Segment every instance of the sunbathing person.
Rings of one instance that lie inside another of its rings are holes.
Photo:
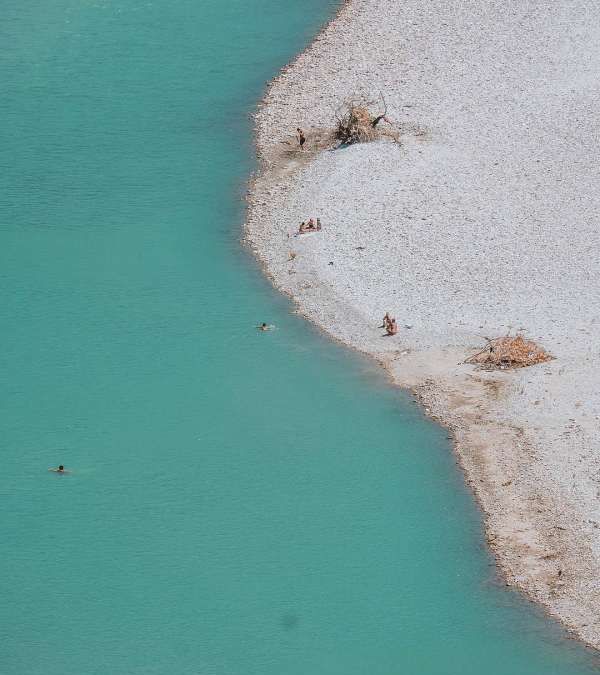
[[[387,329],[391,321],[391,316],[390,318],[389,312],[386,312],[383,318],[381,327],[379,328],[385,328]]]
[[[397,334],[398,330],[397,324],[395,318],[392,318],[386,328],[387,335],[388,335],[392,336]]]
[[[303,234],[308,232],[312,232],[321,231],[322,227],[320,218],[316,218],[316,223],[314,218],[310,218],[307,222],[302,222],[299,228],[299,234]]]

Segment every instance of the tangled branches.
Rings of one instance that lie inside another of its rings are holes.
[[[383,135],[390,135],[397,140],[394,134],[382,132],[379,127],[380,122],[384,121],[390,123],[386,116],[387,112],[387,105],[383,96],[380,92],[380,106],[384,110],[374,115],[370,109],[374,102],[365,101],[347,100],[335,112],[336,125],[334,134],[336,139],[343,145],[368,142],[376,140]]]
[[[545,362],[553,358],[546,350],[530,340],[526,340],[521,333],[514,336],[509,335],[488,340],[486,347],[466,360],[465,363],[477,364],[486,369],[512,369],[525,367]]]

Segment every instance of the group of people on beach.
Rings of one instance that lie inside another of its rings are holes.
[[[310,232],[320,231],[322,228],[320,218],[317,218],[316,221],[312,218],[305,222],[304,221],[300,224],[298,233],[302,234]]]
[[[390,316],[389,312],[386,312],[383,318],[383,322],[380,328],[385,328],[387,335],[393,336],[397,334],[398,330],[396,319]]]

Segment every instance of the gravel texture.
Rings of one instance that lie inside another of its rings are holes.
[[[412,387],[432,415],[452,429],[459,459],[485,513],[487,536],[508,582],[519,586],[592,646],[600,647],[600,346],[595,342],[600,318],[600,228],[600,164],[597,159],[600,124],[600,4],[586,1],[481,0],[465,3],[413,0],[381,4],[372,0],[349,0],[312,45],[270,85],[257,116],[257,145],[263,168],[250,187],[246,239],[275,285],[294,299],[301,312],[337,339],[380,360],[400,386]],[[383,92],[401,144],[388,140],[331,150],[322,148],[337,107],[348,97],[375,99]],[[517,371],[487,373],[461,363],[485,341],[520,328],[557,357],[548,363]],[[378,327],[385,310],[398,318],[400,334],[388,339]],[[323,231],[295,237],[300,220],[320,216]],[[308,133],[307,151],[298,151],[292,133],[298,125]]]

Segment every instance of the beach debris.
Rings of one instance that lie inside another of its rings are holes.
[[[486,347],[467,359],[465,363],[474,364],[486,369],[515,369],[534,365],[548,361],[555,358],[532,340],[526,340],[522,333],[518,333],[514,336],[508,335],[487,340]]]
[[[294,251],[290,251],[288,255],[288,262],[292,261],[297,257],[297,253]]]
[[[387,130],[382,130],[379,124],[383,121],[392,124],[391,120],[387,116],[387,103],[380,91],[379,102],[384,111],[373,114],[370,109],[377,102],[360,99],[348,99],[336,110],[335,115],[336,125],[334,134],[336,139],[343,145],[375,141],[384,136],[389,136],[398,142],[398,134]]]

